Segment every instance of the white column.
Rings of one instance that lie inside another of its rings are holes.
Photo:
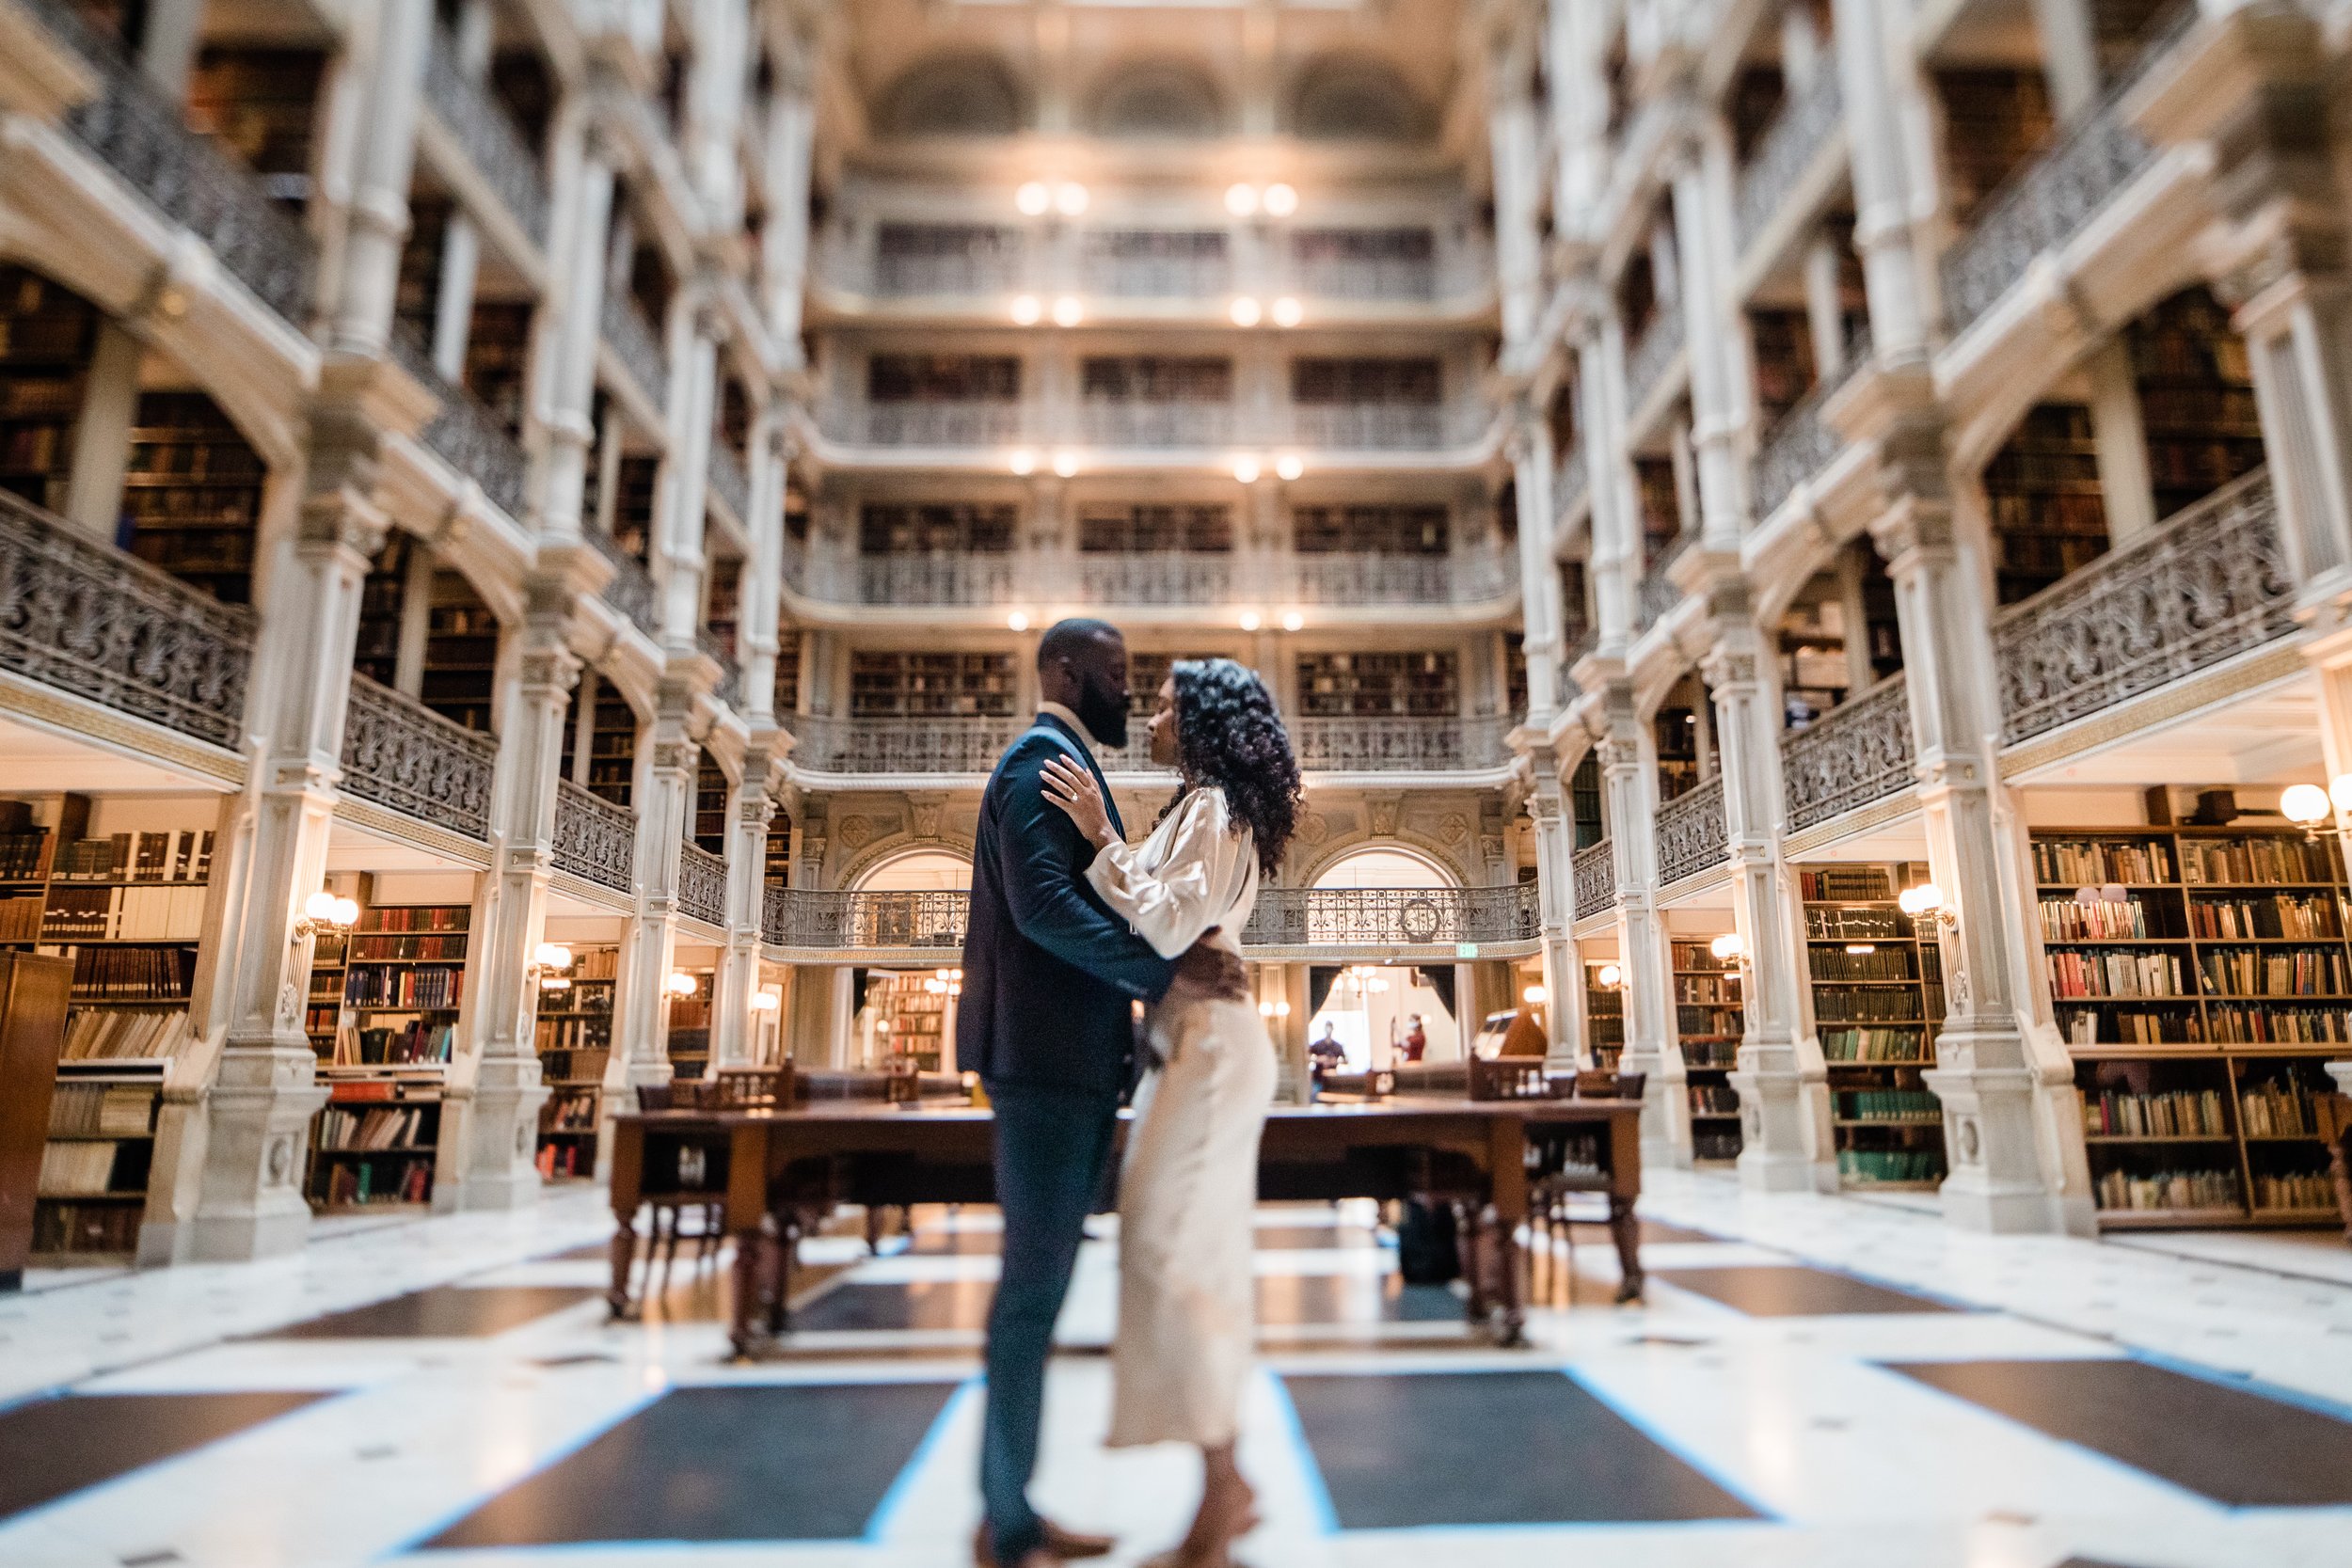
[[[1927,160],[1931,141],[1927,135],[1908,21],[1876,0],[1833,0],[1835,42],[1851,156],[1856,223],[1854,240],[1862,257],[1875,356],[1891,360],[1915,359],[1927,352],[1931,305],[1925,291],[1932,274],[1933,245],[1921,239],[1916,227],[1931,221],[1932,173],[1915,166]]]
[[[808,219],[815,111],[805,64],[779,59],[775,70],[775,89],[768,109],[766,220],[762,242],[763,289],[771,335],[790,365],[800,365],[802,311],[809,242]]]
[[[1762,1191],[1836,1191],[1837,1180],[1826,1067],[1804,1004],[1809,986],[1804,934],[1780,838],[1785,805],[1779,750],[1781,703],[1777,662],[1760,629],[1743,616],[1720,620],[1717,641],[1704,666],[1717,715],[1727,845],[1733,878],[1735,929],[1740,937],[1744,1035],[1730,1080],[1740,1098],[1743,1139],[1738,1165],[1744,1185]]]
[[[468,1035],[453,1059],[445,1094],[435,1208],[441,1211],[515,1208],[536,1198],[540,1183],[534,1157],[540,1109],[547,1098],[534,1036],[539,991],[530,971],[544,934],[548,885],[551,872],[564,715],[581,666],[567,645],[564,616],[535,609],[521,628],[522,647],[508,674],[492,803],[492,864],[478,920],[476,987],[464,1021]],[[561,580],[534,587],[533,605],[564,603],[578,589]]]
[[[597,437],[593,422],[595,376],[613,199],[615,153],[595,133],[586,134],[579,154],[569,245],[557,289],[546,308],[557,313],[547,338],[543,403],[549,439],[541,476],[539,531],[545,535],[578,538],[590,451]],[[598,495],[609,507],[615,489],[609,472]]]
[[[1699,500],[1697,516],[1708,549],[1737,550],[1746,522],[1746,452],[1752,381],[1743,351],[1744,324],[1737,320],[1729,279],[1731,243],[1729,150],[1726,139],[1719,135],[1696,139],[1684,155],[1672,188],[1680,265],[1684,339],[1691,374],[1692,442]]]
[[[1547,731],[1560,704],[1558,667],[1563,637],[1559,575],[1552,556],[1553,462],[1549,423],[1526,398],[1514,406],[1509,452],[1513,465],[1520,583],[1523,610],[1523,651],[1527,664],[1529,713],[1518,716],[1534,731]]]
[[[110,319],[101,322],[86,375],[83,401],[75,421],[67,508],[68,518],[83,532],[112,545],[117,538],[130,451],[130,433],[135,422],[139,393],[138,377],[145,346],[131,332]]]
[[[1946,1216],[1970,1228],[1998,1231],[2089,1231],[2093,1224],[2087,1159],[2072,1063],[2046,1015],[2036,931],[2023,914],[2036,906],[2026,828],[1998,773],[1999,713],[1988,601],[1990,531],[1980,511],[1962,512],[1947,496],[1937,455],[1898,483],[1890,509],[1871,525],[1896,585],[1922,812],[1932,878],[1956,923],[1940,940],[1949,1009],[1925,1082],[1942,1101],[1950,1173],[1941,1191]]]
[[[1648,728],[1635,709],[1629,685],[1613,681],[1607,698],[1608,732],[1598,746],[1605,790],[1608,795],[1618,894],[1616,911],[1623,975],[1625,1048],[1619,1069],[1646,1074],[1642,1122],[1645,1161],[1688,1168],[1693,1158],[1686,1073],[1673,1026],[1672,980],[1664,925],[1656,904],[1656,754]]]
[[[668,1082],[673,1074],[667,1053],[669,997],[666,983],[674,963],[677,917],[678,865],[700,751],[685,731],[690,694],[675,683],[664,681],[659,709],[641,747],[634,799],[638,814],[636,862],[641,895],[622,952],[612,1052],[604,1098],[608,1111],[633,1101],[637,1085]],[[611,1141],[599,1139],[599,1164]]]
[[[383,352],[397,288],[402,249],[409,228],[407,198],[414,159],[416,120],[433,19],[431,0],[379,0],[374,18],[373,55],[365,92],[353,189],[350,198],[330,338],[332,348],[350,354],[373,356]]]
[[[2142,412],[2128,343],[2120,336],[2088,356],[2085,366],[2091,391],[2090,410],[2097,471],[2110,548],[2122,548],[2153,531],[2157,522]]]
[[[1846,341],[1840,284],[1840,259],[1835,242],[1825,233],[1818,236],[1806,249],[1804,263],[1804,277],[1808,330],[1819,384],[1836,385],[1844,370]]]
[[[1536,225],[1540,172],[1540,135],[1533,95],[1533,47],[1523,29],[1514,26],[1497,46],[1490,66],[1489,132],[1494,189],[1496,247],[1505,347],[1531,354],[1538,351],[1532,340],[1537,309],[1542,261]]]
[[[2033,10],[2042,50],[2042,63],[2055,117],[2062,123],[2073,120],[2095,105],[2101,91],[2101,74],[2092,8],[2087,0],[2034,0]]]
[[[725,325],[716,309],[682,300],[672,309],[676,321],[671,335],[673,372],[669,392],[668,448],[659,489],[654,573],[662,592],[663,640],[675,650],[691,649],[701,620],[707,477],[716,388],[718,343]]]
[[[736,790],[728,816],[726,939],[715,980],[710,1060],[718,1067],[749,1066],[755,1059],[754,1016],[749,1004],[759,978],[767,842],[774,807],[771,790],[771,755],[764,748],[755,745],[746,754],[743,779]]]

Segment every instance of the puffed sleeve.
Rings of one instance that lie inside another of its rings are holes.
[[[1087,869],[1088,879],[1111,909],[1163,958],[1173,958],[1185,951],[1222,918],[1231,892],[1235,863],[1245,845],[1232,831],[1222,792],[1213,789],[1197,790],[1185,801],[1161,853],[1148,865],[1140,850],[1117,842],[1104,847]]]

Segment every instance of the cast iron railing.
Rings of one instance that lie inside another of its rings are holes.
[[[1639,411],[1646,404],[1681,351],[1684,338],[1684,324],[1679,305],[1661,302],[1638,341],[1629,350],[1626,372],[1629,410]]]
[[[569,780],[559,780],[552,863],[556,868],[625,894],[633,892],[637,818],[633,810],[615,805]]]
[[[1656,847],[1660,884],[1665,885],[1709,869],[1729,859],[1723,783],[1719,775],[1661,804],[1656,819]]]
[[[1804,729],[1786,734],[1781,741],[1788,830],[1800,831],[1912,787],[1915,781],[1915,746],[1905,677],[1899,672]]]
[[[1499,947],[1536,942],[1541,929],[1538,890],[1534,882],[1478,888],[1442,887],[1394,889],[1263,888],[1240,939],[1247,947],[1369,946],[1385,947],[1471,944]]]
[[[348,794],[486,843],[498,753],[496,738],[454,722],[412,699],[355,672],[352,677],[342,754],[342,787]]]
[[[713,925],[724,925],[727,875],[726,861],[693,843],[680,843],[677,877],[679,909],[687,915]]]
[[[608,604],[641,628],[647,636],[659,641],[660,634],[656,588],[646,565],[601,529],[591,525],[583,531],[591,543],[615,569],[614,577],[606,585],[603,595]]]
[[[748,477],[740,460],[731,449],[714,443],[711,449],[707,473],[708,486],[738,522],[748,530],[751,525]]]
[[[467,77],[458,68],[453,42],[439,26],[434,26],[424,83],[424,98],[489,186],[530,238],[544,246],[547,235],[548,196],[537,160],[509,116],[483,84]]]
[[[1784,103],[1780,115],[1765,134],[1749,166],[1742,172],[1736,197],[1735,228],[1738,251],[1743,256],[1771,222],[1813,163],[1822,146],[1837,132],[1843,113],[1842,96],[1835,59],[1825,57],[1818,63],[1813,80],[1795,97]]]
[[[1615,907],[1618,895],[1617,879],[1612,841],[1605,837],[1575,852],[1571,862],[1575,915],[1580,921]]]
[[[616,288],[607,292],[602,304],[601,333],[640,389],[658,405],[664,404],[668,396],[668,365],[660,340],[633,297]]]
[[[1504,738],[1514,721],[1502,716],[1472,718],[1384,716],[1305,717],[1290,720],[1290,730],[1301,769],[1323,772],[1398,772],[1480,769],[1502,766],[1511,759]]]

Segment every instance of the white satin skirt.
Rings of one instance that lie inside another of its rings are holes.
[[[1147,1018],[1147,1033],[1164,1065],[1149,1074],[1138,1091],[1120,1186],[1120,1318],[1113,1355],[1114,1399],[1109,1443],[1116,1448],[1174,1441],[1214,1448],[1235,1440],[1240,1396],[1249,1370],[1254,1340],[1253,1228],[1259,1140],[1279,1075],[1274,1048],[1252,1002],[1187,1000]]]

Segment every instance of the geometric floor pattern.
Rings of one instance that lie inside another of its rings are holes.
[[[2348,1568],[2352,1551],[2352,1276],[2339,1242],[2317,1236],[2094,1240],[1971,1236],[1902,1204],[1851,1196],[1754,1196],[1715,1173],[1653,1172],[1643,1203],[1647,1300],[1615,1307],[1613,1254],[1594,1227],[1541,1265],[1527,1350],[1502,1351],[1469,1334],[1446,1288],[1405,1287],[1369,1206],[1272,1205],[1261,1212],[1256,1260],[1261,1354],[1245,1395],[1241,1459],[1265,1518],[1241,1555],[1264,1568],[1566,1563],[1609,1568]],[[680,1266],[644,1323],[608,1324],[600,1300],[610,1221],[593,1189],[568,1188],[518,1215],[390,1216],[263,1264],[32,1277],[24,1295],[0,1298],[0,1563],[9,1568],[403,1563],[458,1568],[566,1562],[937,1568],[966,1562],[977,1500],[979,1333],[997,1268],[993,1213],[925,1210],[875,1258],[849,1233],[807,1242],[796,1336],[782,1357],[748,1367],[725,1359],[726,1265]],[[1173,1543],[1197,1488],[1197,1461],[1176,1448],[1106,1451],[1116,1291],[1116,1222],[1098,1220],[1057,1332],[1037,1498],[1057,1518],[1120,1536],[1119,1568]]]

